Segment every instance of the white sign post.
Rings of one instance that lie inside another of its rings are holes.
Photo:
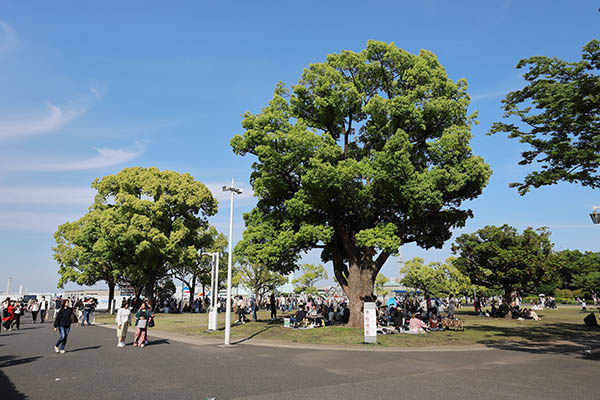
[[[364,302],[364,343],[377,343],[377,319],[376,315],[377,307],[375,302]]]

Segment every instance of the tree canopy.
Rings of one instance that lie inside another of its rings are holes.
[[[191,175],[151,168],[126,168],[117,174],[94,180],[92,186],[98,192],[89,212],[78,221],[61,225],[55,235],[57,246],[54,250],[61,277],[59,285],[69,280],[90,284],[97,280],[114,278],[131,284],[137,288],[142,284],[146,295],[153,303],[155,283],[167,275],[173,266],[179,265],[199,249],[213,245],[212,235],[202,233],[209,229],[207,217],[216,213],[218,204],[210,192],[202,183],[195,181]]]
[[[401,283],[411,288],[423,291],[426,295],[439,296],[443,296],[451,294],[460,295],[465,295],[470,293],[472,288],[469,278],[462,274],[453,264],[455,259],[452,257],[448,258],[445,263],[439,262],[432,262],[426,265],[422,258],[417,257],[406,262],[400,271],[402,277]]]
[[[300,269],[301,275],[297,278],[293,279],[292,283],[295,287],[295,291],[299,293],[316,294],[318,289],[314,286],[317,281],[328,279],[328,275],[325,269],[322,265],[306,264],[301,264]]]
[[[455,227],[461,227],[472,214],[470,210],[461,208],[463,201],[480,195],[491,173],[489,166],[479,157],[472,154],[469,144],[471,137],[470,128],[475,116],[467,114],[469,99],[466,80],[451,81],[433,53],[423,50],[416,56],[391,44],[370,40],[362,52],[345,51],[328,56],[325,62],[312,64],[304,70],[298,83],[290,88],[279,82],[269,103],[259,114],[246,113],[242,125],[245,131],[230,141],[235,154],[256,156],[250,180],[258,200],[256,209],[245,216],[247,229],[243,239],[244,245],[261,263],[284,273],[296,269],[300,253],[319,248],[323,262],[332,261],[336,279],[348,297],[351,311],[350,326],[362,326],[362,302],[372,298],[375,278],[389,256],[395,254],[401,244],[412,242],[425,248],[441,247]]]
[[[509,138],[518,138],[520,142],[528,145],[532,148],[521,153],[522,157],[520,165],[538,164],[542,168],[528,174],[522,182],[511,183],[510,187],[516,187],[521,195],[527,193],[530,189],[565,181],[595,188],[600,187],[600,176],[598,172],[600,160],[600,41],[592,40],[583,47],[581,61],[569,62],[556,58],[537,56],[521,60],[516,68],[528,68],[524,75],[527,84],[523,89],[510,92],[503,101],[504,117],[518,117],[522,124],[504,123],[498,122],[493,124],[490,133],[507,132]]]
[[[545,228],[541,228],[536,231],[531,228],[526,228],[521,235],[515,228],[506,225],[500,227],[487,226],[471,234],[464,234],[458,237],[452,247],[452,251],[460,255],[453,263],[462,273],[469,277],[472,283],[491,289],[501,288],[504,292],[504,302],[510,302],[511,294],[516,290],[523,294],[527,294],[540,283],[551,279],[560,265],[561,258],[552,252],[553,244],[549,240],[550,232]]]

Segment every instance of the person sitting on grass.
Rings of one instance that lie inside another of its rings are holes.
[[[420,318],[420,314],[416,312],[412,317],[409,322],[409,331],[408,333],[414,334],[418,334],[425,333],[425,330],[429,328],[429,326],[423,322]]]
[[[433,314],[432,315],[429,319],[429,330],[432,331],[442,331],[443,329],[441,326],[439,317],[437,315]]]
[[[300,305],[298,310],[292,318],[290,319],[290,323],[295,324],[293,325],[297,327],[299,323],[303,321],[306,316],[307,315],[305,310],[304,309],[304,305]]]

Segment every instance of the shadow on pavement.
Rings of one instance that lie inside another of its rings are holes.
[[[482,325],[467,328],[476,331],[491,331],[500,332],[497,336],[505,336],[507,340],[484,340],[477,342],[490,347],[505,350],[510,350],[534,353],[553,354],[576,354],[585,359],[600,359],[600,357],[589,357],[590,351],[584,354],[584,350],[591,350],[594,355],[596,349],[600,349],[600,329],[587,328],[584,324],[566,323],[555,323],[535,326],[519,327],[503,327]]]
[[[4,368],[10,366],[23,364],[35,361],[40,358],[42,358],[43,357],[39,356],[17,359],[16,357],[12,356],[0,356],[0,368]]]
[[[169,339],[158,339],[160,340],[156,340],[148,341],[149,342],[145,345],[147,346],[151,346],[165,344],[169,344],[171,343],[167,340]]]
[[[253,334],[246,338],[241,339],[232,343],[233,344],[239,344],[249,340],[268,330],[272,328],[272,326],[268,326],[270,327],[265,327],[265,328]]]
[[[0,388],[3,400],[21,400],[29,398],[17,390],[13,384],[4,373],[0,369]]]
[[[92,346],[80,348],[74,349],[73,350],[69,350],[69,352],[73,352],[89,350],[97,349],[103,347],[99,345],[96,346]]]

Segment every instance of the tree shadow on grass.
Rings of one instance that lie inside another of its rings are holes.
[[[583,352],[588,349],[600,349],[600,328],[589,328],[582,324],[568,323],[553,323],[534,326],[502,327],[487,325],[472,326],[467,329],[474,331],[491,332],[501,340],[482,340],[478,342],[492,348],[546,354],[577,354],[586,358],[595,358],[592,350],[592,357]]]
[[[247,341],[259,335],[264,332],[269,330],[270,329],[274,327],[272,326],[268,326],[257,332],[245,338],[240,339],[232,343],[233,344],[239,344]]]

